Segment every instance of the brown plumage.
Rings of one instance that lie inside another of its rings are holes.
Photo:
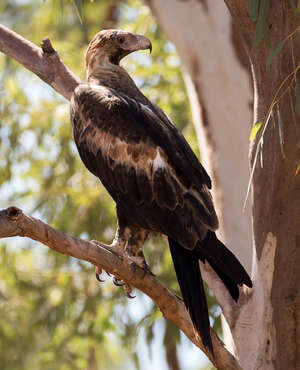
[[[189,311],[197,333],[201,336],[203,343],[213,352],[209,329],[208,312],[198,260],[207,260],[217,272],[235,300],[239,297],[237,284],[252,286],[249,276],[234,256],[216,237],[214,232],[218,227],[218,221],[210,194],[211,182],[208,175],[181,134],[162,110],[153,104],[142,94],[126,71],[118,64],[125,55],[137,50],[151,48],[151,43],[147,38],[118,30],[106,30],[98,33],[91,42],[86,53],[87,83],[79,85],[75,90],[71,100],[71,118],[75,141],[82,160],[88,169],[99,178],[117,204],[118,230],[113,244],[114,248],[123,249],[124,256],[138,262],[137,257],[143,257],[141,249],[148,232],[153,231],[167,235],[176,272],[186,306]]]

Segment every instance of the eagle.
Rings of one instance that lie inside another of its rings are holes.
[[[115,202],[118,224],[115,237],[108,249],[122,256],[125,261],[144,268],[145,272],[149,271],[143,253],[143,245],[150,232],[164,234],[167,238],[176,274],[185,305],[192,321],[196,335],[201,338],[203,344],[213,355],[208,308],[199,264],[199,260],[210,264],[224,284],[233,299],[237,302],[239,295],[238,285],[252,287],[251,279],[238,260],[214,234],[218,227],[218,219],[214,208],[210,190],[212,185],[210,178],[182,134],[163,111],[144,96],[124,68],[119,65],[122,58],[134,51],[152,49],[151,41],[146,37],[121,30],[101,30],[94,36],[87,49],[85,57],[87,77],[87,82],[77,86],[72,95],[70,105],[70,114],[74,138],[81,159],[89,171],[98,177]]]

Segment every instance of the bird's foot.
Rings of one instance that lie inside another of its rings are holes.
[[[123,284],[123,288],[125,293],[128,298],[132,298],[131,299],[136,297],[137,296],[132,296],[131,293],[132,293],[132,289],[130,285],[126,282],[124,280]]]
[[[126,251],[124,251],[122,258],[125,266],[129,266],[132,272],[132,275],[130,279],[131,280],[136,277],[137,268],[138,268],[142,269],[144,273],[143,274],[142,278],[144,278],[145,277],[147,273],[153,276],[154,276],[146,262],[144,256],[131,255]]]
[[[92,240],[91,243],[93,243],[111,252],[116,255],[124,261],[125,259],[127,260],[126,255],[125,257],[126,252],[124,252],[124,249],[119,247],[115,244],[107,245],[97,241],[98,240]],[[128,298],[134,298],[136,297],[131,295],[132,291],[132,289],[130,285],[127,281],[123,280],[116,276],[113,276],[113,284],[118,287],[123,287],[125,293]],[[105,281],[100,278],[100,276],[102,272],[102,268],[98,266],[96,268],[96,278],[99,282],[103,282]],[[133,263],[136,266],[138,261],[130,261],[130,267]],[[131,267],[132,270],[134,271],[133,274],[135,273],[136,267]],[[108,272],[105,272],[110,276],[112,275]]]
[[[118,244],[119,243],[113,243],[109,245],[102,243],[96,240],[91,240],[90,242],[97,245],[98,246],[105,249],[121,258],[123,253],[124,248],[123,246]]]
[[[96,278],[98,281],[102,283],[103,282],[105,281],[101,279],[100,276],[102,273],[102,268],[98,266],[96,266],[95,271]]]

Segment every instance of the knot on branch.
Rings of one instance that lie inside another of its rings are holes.
[[[7,217],[11,220],[17,220],[22,213],[22,210],[16,207],[10,207],[6,209],[6,213]]]
[[[55,54],[56,54],[56,52],[51,43],[50,39],[49,38],[45,38],[42,40],[41,47],[42,49],[44,54],[50,55]]]

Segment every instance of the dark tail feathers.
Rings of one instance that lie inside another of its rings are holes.
[[[222,242],[218,240],[214,232],[208,231],[206,238],[202,241],[198,242],[194,250],[189,250],[182,247],[169,237],[170,249],[177,277],[185,304],[190,315],[196,331],[200,336],[204,345],[214,354],[210,334],[210,324],[207,303],[199,265],[199,259],[204,263],[206,259],[218,275],[230,293],[233,299],[237,302],[239,295],[239,290],[237,285],[246,285],[252,288],[252,282],[249,276],[243,267],[234,255],[225,246]]]
[[[198,252],[195,250],[189,250],[182,247],[169,237],[170,249],[177,277],[184,301],[196,331],[200,336],[203,343],[210,351],[213,355],[213,349],[210,334],[210,326],[208,310],[204,288],[199,265],[198,258]]]
[[[217,237],[214,232],[208,231],[206,238],[202,241],[198,243],[195,249],[197,251],[198,257],[202,262],[208,261],[208,262],[218,275],[230,293],[233,299],[237,302],[239,295],[238,285],[242,286],[244,284],[252,288],[252,282],[247,272],[234,255]]]

